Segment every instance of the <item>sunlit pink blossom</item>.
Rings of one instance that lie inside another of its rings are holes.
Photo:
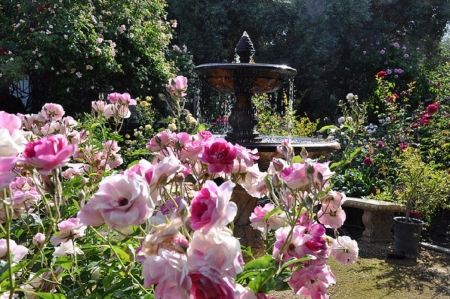
[[[259,230],[264,233],[266,233],[270,230],[276,230],[284,225],[286,220],[286,216],[284,212],[282,213],[276,213],[272,215],[267,219],[264,219],[267,214],[275,208],[274,204],[269,203],[262,206],[256,206],[254,210],[250,216],[251,226],[255,229]]]
[[[65,113],[64,109],[63,108],[60,104],[50,103],[45,103],[40,112],[43,118],[53,121],[61,120]]]
[[[244,263],[243,260],[239,241],[233,235],[230,229],[226,228],[221,229],[212,229],[207,234],[203,234],[200,230],[195,232],[187,250],[187,254],[189,267],[195,271],[200,271],[203,269],[213,269],[216,273],[228,276],[235,277],[238,273],[242,272]]]
[[[81,210],[78,214],[78,217],[83,224],[93,226],[99,226],[105,223],[111,228],[124,228],[133,225],[139,225],[145,222],[148,218],[153,210],[154,206],[153,202],[149,200],[149,187],[145,180],[138,177],[134,177],[121,174],[105,177],[101,182],[98,190]]]
[[[85,235],[86,226],[80,223],[80,219],[76,218],[70,218],[60,222],[58,225],[59,232],[55,235],[51,237],[50,242],[55,246],[61,243],[76,239]]]
[[[165,250],[161,250],[158,255],[154,255],[147,257],[143,263],[142,272],[144,279],[144,286],[149,287],[155,284],[154,298],[169,299],[175,298],[186,299],[190,299],[190,291],[192,284],[191,280],[188,274],[189,270],[187,265],[186,256],[176,252]]]
[[[290,278],[288,283],[297,295],[304,296],[308,296],[315,299],[327,299],[330,297],[326,295],[327,287],[332,284],[336,283],[336,279],[329,266],[327,265],[317,266],[313,265],[307,267],[301,268],[294,272]]]
[[[186,95],[185,91],[187,90],[187,78],[183,76],[177,76],[177,77],[170,79],[169,78],[169,82],[166,86],[166,89],[169,94],[174,97],[185,97]]]
[[[205,144],[204,151],[201,156],[201,161],[208,164],[208,171],[211,173],[215,173],[222,172],[229,173],[233,170],[234,161],[237,156],[237,150],[235,146],[223,139],[219,138],[214,141],[210,144]]]
[[[6,239],[0,239],[0,260],[2,260],[7,261],[7,257],[8,251],[11,253],[13,262],[17,263],[23,259],[28,253],[28,249],[25,246],[19,245],[13,240],[9,239],[9,246],[8,248],[8,243]]]
[[[331,246],[331,253],[335,258],[339,262],[343,264],[351,264],[355,262],[358,256],[359,249],[356,241],[347,236],[338,236],[333,242]]]
[[[227,181],[218,187],[214,181],[206,181],[203,187],[193,199],[191,205],[191,225],[193,230],[202,230],[205,234],[213,227],[222,228],[233,220],[237,213],[237,207],[235,203],[230,201],[232,191],[235,185],[232,181]]]
[[[44,234],[42,233],[37,233],[33,238],[33,244],[37,247],[42,247],[44,244],[46,238]]]
[[[69,240],[71,241],[64,242],[59,245],[60,246],[55,247],[53,254],[54,257],[58,257],[74,255],[80,255],[85,253],[78,247],[76,245],[73,241]]]
[[[41,139],[27,144],[23,153],[24,161],[27,164],[36,167],[37,171],[43,174],[47,174],[53,169],[64,166],[69,160],[74,151],[74,146],[68,143],[67,138],[63,135],[58,134],[47,137]]]

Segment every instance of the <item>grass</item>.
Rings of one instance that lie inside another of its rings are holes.
[[[360,257],[354,264],[345,266],[338,263],[331,257],[329,263],[336,278],[337,284],[330,287],[328,293],[331,299],[378,299],[382,298],[397,299],[450,299],[450,256],[445,254],[421,248],[418,258],[409,258],[401,260],[387,259],[387,253],[390,249],[390,244],[359,242],[360,248]],[[270,295],[278,299],[286,299],[301,298],[292,292],[274,292]]]

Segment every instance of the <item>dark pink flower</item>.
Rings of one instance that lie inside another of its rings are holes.
[[[429,105],[428,105],[426,109],[426,112],[430,115],[432,115],[438,111],[438,105],[437,103],[433,103]]]
[[[53,169],[64,166],[67,163],[74,152],[74,146],[68,143],[66,136],[60,134],[47,137],[41,139],[27,144],[23,153],[24,161],[27,164],[35,167],[42,174],[47,174]]]
[[[213,227],[223,228],[233,220],[237,213],[237,207],[235,203],[230,201],[232,192],[235,185],[232,181],[227,181],[218,187],[214,181],[206,181],[203,187],[194,198],[191,205],[191,226],[193,230],[202,230],[205,234]]]
[[[376,75],[377,78],[381,78],[382,79],[387,76],[387,73],[384,71],[379,71]]]
[[[197,272],[191,272],[189,276],[192,282],[192,286],[190,292],[191,298],[200,298],[198,299],[209,298],[234,299],[239,295],[233,278],[231,277],[219,275],[216,273],[211,271],[207,272],[203,271]]]
[[[363,162],[365,166],[369,167],[370,166],[373,164],[373,160],[369,157],[365,157]]]
[[[237,156],[237,150],[235,146],[223,139],[219,138],[211,143],[204,146],[204,151],[201,156],[201,161],[208,164],[208,171],[211,173],[216,173],[224,171],[226,173],[232,173],[234,161]]]

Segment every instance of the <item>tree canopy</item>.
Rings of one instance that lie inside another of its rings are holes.
[[[229,62],[233,60],[234,48],[243,32],[247,31],[256,49],[255,62],[281,64],[286,64],[297,69],[298,73],[295,80],[297,91],[297,98],[302,98],[299,109],[313,115],[319,106],[322,111],[329,115],[334,113],[336,100],[345,96],[349,92],[361,92],[363,97],[375,82],[374,78],[377,71],[383,68],[392,70],[407,66],[397,80],[409,80],[420,72],[415,66],[421,59],[435,55],[439,48],[438,44],[444,34],[446,25],[450,18],[450,0],[409,1],[405,0],[348,0],[338,1],[316,0],[297,0],[227,1],[207,0],[203,1],[189,0],[168,0],[169,18],[178,20],[177,35],[180,43],[185,43],[191,50],[196,64],[218,62]],[[412,50],[418,52],[412,55]],[[400,46],[392,48],[394,44]]]

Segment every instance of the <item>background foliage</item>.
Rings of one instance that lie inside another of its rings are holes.
[[[256,48],[255,62],[281,64],[286,64],[299,70],[295,82],[298,98],[303,98],[296,110],[300,113],[307,112],[308,116],[315,118],[323,118],[336,113],[338,99],[343,99],[348,92],[358,92],[361,98],[369,100],[367,96],[374,89],[376,84],[373,75],[380,70],[400,68],[405,62],[403,54],[399,56],[392,52],[392,44],[396,42],[407,47],[407,51],[420,49],[420,55],[409,54],[408,67],[398,80],[407,85],[412,77],[417,81],[425,75],[417,68],[417,63],[423,62],[423,58],[433,57],[439,50],[439,43],[444,33],[446,24],[450,18],[450,4],[448,0],[407,1],[399,0],[358,1],[352,0],[339,1],[309,0],[276,1],[272,0],[239,2],[235,1],[222,1],[168,0],[169,17],[178,20],[177,35],[180,43],[185,43],[191,50],[196,64],[223,62],[232,62],[235,46],[243,32],[247,31]],[[385,48],[390,51],[388,58],[383,59],[379,52]]]
[[[0,57],[0,83],[3,95],[8,93],[8,86],[26,78],[31,86],[30,105],[32,110],[40,109],[43,103],[54,102],[64,104],[69,111],[88,110],[91,101],[97,99],[99,93],[114,90],[123,92],[128,91],[133,97],[155,95],[161,90],[172,72],[177,71],[167,58],[174,24],[166,19],[165,1],[122,1],[110,0],[90,1],[86,0],[64,1],[55,0],[41,1],[29,1],[16,0],[3,2],[0,14],[0,47],[2,51]]]

